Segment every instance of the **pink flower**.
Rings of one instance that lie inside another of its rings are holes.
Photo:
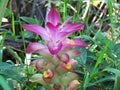
[[[52,79],[54,76],[53,72],[49,69],[46,71],[44,71],[43,76],[43,80],[47,83],[49,83]]]
[[[74,66],[78,64],[78,62],[76,60],[72,59],[70,60],[66,63],[62,63],[62,65],[61,66],[68,71],[72,71],[73,73],[74,69]]]
[[[75,90],[80,86],[80,82],[77,80],[73,80],[73,81],[69,83],[67,90]]]
[[[65,48],[69,45],[70,47],[68,48],[74,47],[72,46],[85,47],[87,46],[85,42],[84,42],[80,39],[73,39],[72,38],[73,42],[71,41],[70,43],[66,43],[66,42],[70,42],[66,39],[65,39],[68,35],[79,30],[83,30],[84,28],[84,24],[80,23],[78,23],[70,24],[71,18],[67,19],[61,26],[60,23],[60,16],[56,11],[54,8],[51,8],[50,12],[48,13],[46,27],[47,27],[46,29],[40,26],[33,24],[23,24],[24,29],[25,29],[41,36],[46,41],[46,45],[48,46],[45,46],[41,44],[34,42],[36,43],[30,44],[27,48],[27,53],[42,51],[43,53],[46,52],[44,53],[49,53],[49,52],[54,55],[57,54],[58,54],[58,52]]]
[[[39,59],[41,60],[35,60],[30,63],[30,66],[34,66],[36,69],[37,70],[45,69],[46,65],[47,65],[47,61],[46,63],[44,59]]]

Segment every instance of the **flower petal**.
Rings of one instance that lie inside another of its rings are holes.
[[[72,65],[68,63],[62,63],[61,66],[68,71],[72,71],[73,69]]]
[[[71,49],[73,50],[68,50],[67,53],[70,57],[70,58],[74,58],[74,57],[82,55],[81,54],[81,52],[77,50],[75,50]]]
[[[76,47],[81,47],[79,48],[87,47],[87,44],[85,42],[78,38],[73,38],[75,39],[67,39],[63,41],[63,48],[61,49],[68,49]]]
[[[29,81],[31,82],[35,82],[43,85],[47,85],[46,84],[43,79],[42,77],[44,76],[41,74],[34,74],[32,77],[31,76]]]
[[[79,48],[87,47],[87,45],[84,41],[79,38],[75,38],[73,39],[75,43],[75,47],[81,47]]]
[[[70,34],[79,30],[83,30],[84,28],[84,24],[80,23],[75,23],[77,24],[69,24],[66,26],[62,28],[64,29],[61,29],[61,30],[58,34],[57,38],[61,41],[65,39],[64,38]]]
[[[44,82],[49,83],[52,79],[54,77],[54,73],[49,69],[46,71],[44,71],[43,76],[43,78]]]
[[[33,24],[23,24],[23,28],[34,33],[39,35],[45,39],[46,40],[50,39],[49,38],[47,32],[43,27]]]
[[[62,43],[61,42],[55,46],[51,45],[51,42],[48,42],[48,48],[51,54],[53,54],[53,55],[58,53],[61,49],[62,47]]]
[[[72,65],[72,67],[73,67],[79,63],[75,60],[73,59],[71,59],[71,61],[70,59],[68,63]]]
[[[70,82],[67,88],[69,90],[76,90],[78,87],[79,89],[80,83],[78,80],[74,80]]]
[[[84,24],[80,23],[75,23],[73,24],[68,24],[67,26],[63,27],[63,30],[62,28],[61,32],[65,32],[69,34],[75,32],[79,30],[83,30],[84,28]]]
[[[67,63],[68,62],[70,58],[68,54],[66,52],[65,54],[59,55],[57,55],[57,58],[64,63]]]
[[[60,16],[54,8],[51,8],[50,13],[49,11],[47,19],[48,21],[46,22],[49,22],[53,24],[55,26],[59,24],[60,22]]]
[[[59,32],[61,31],[57,32],[57,40],[59,40],[59,42],[63,41],[68,34],[68,32]]]
[[[68,24],[68,22],[69,24],[72,18],[68,18],[67,20],[63,22],[63,24],[59,27],[62,28]]]
[[[27,47],[26,52],[29,53],[38,52],[43,51],[47,51],[47,47],[42,44],[35,42],[34,43],[30,43]]]
[[[35,60],[30,63],[30,66],[34,66],[37,70],[45,69],[44,68],[46,65],[46,63],[44,59],[38,59],[40,60]]]
[[[48,22],[46,25],[48,27],[49,33],[50,38],[54,40],[55,42],[57,38],[58,26],[54,26],[54,25]]]

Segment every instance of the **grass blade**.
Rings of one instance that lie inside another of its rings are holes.
[[[1,76],[0,77],[0,84],[3,88],[5,90],[11,90],[10,86],[8,85],[5,79]]]
[[[1,27],[2,18],[4,14],[8,0],[0,0],[0,25]]]

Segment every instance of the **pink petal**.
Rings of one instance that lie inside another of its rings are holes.
[[[58,53],[61,49],[62,47],[62,43],[60,43],[55,46],[52,45],[51,42],[48,42],[48,48],[51,54],[53,54],[53,55]]]
[[[58,26],[54,26],[54,25],[48,22],[46,25],[47,26],[49,31],[49,35],[51,38],[52,39],[56,41],[57,37]]]
[[[43,76],[43,78],[44,82],[48,83],[51,82],[52,78],[53,80],[54,74],[49,68],[47,71],[44,71]],[[47,77],[45,77],[46,72],[47,73],[49,73],[49,76]]]
[[[77,50],[68,50],[67,53],[70,57],[71,58],[78,56],[82,55],[81,54],[81,52]]]
[[[65,32],[69,34],[75,32],[79,30],[83,30],[84,28],[84,24],[80,23],[75,23],[73,24],[68,24],[67,26],[63,27],[63,30],[62,28],[61,32]]]
[[[89,46],[84,42],[84,41],[79,38],[75,38],[73,39],[75,43],[75,47],[80,47],[81,48]]]
[[[62,40],[70,34],[79,30],[83,30],[84,28],[84,24],[79,23],[81,24],[77,23],[75,24],[68,24],[67,26],[63,27],[63,28],[58,34],[57,38],[62,41]]]
[[[61,66],[62,68],[68,71],[74,71],[74,67],[69,63],[62,63]]]
[[[47,47],[42,44],[35,42],[34,43],[30,43],[27,47],[26,52],[29,53],[38,52],[43,51],[47,51]]]
[[[65,38],[69,33],[67,32],[58,32],[57,35],[57,40],[61,41],[60,42],[64,40]]]
[[[39,70],[43,69],[45,65],[42,64],[44,64],[44,60],[42,59],[40,60],[35,60],[30,63],[30,66],[34,66],[37,70]]]
[[[80,83],[78,80],[74,80],[70,82],[67,88],[69,90],[77,90],[78,87],[79,89]]]
[[[87,47],[87,44],[85,42],[78,38],[73,38],[75,39],[67,39],[63,41],[63,50],[66,49],[75,48],[73,47],[78,47],[82,48],[83,47]]]
[[[48,37],[47,31],[42,27],[34,24],[23,24],[23,28],[34,33],[39,35],[45,39],[46,40],[50,39]]]
[[[72,65],[73,67],[79,63],[75,60],[73,59],[71,59],[71,61],[70,59],[68,63]]]
[[[62,55],[57,55],[57,58],[61,61],[65,63],[67,63],[69,60],[70,59],[68,54],[66,53]]]
[[[47,19],[48,21],[46,22],[49,22],[53,24],[55,26],[59,24],[60,22],[60,16],[54,8],[51,8],[50,13],[49,11]]]
[[[69,24],[72,18],[68,18],[64,23],[63,21],[63,24],[59,27],[62,28],[68,24],[68,22]]]

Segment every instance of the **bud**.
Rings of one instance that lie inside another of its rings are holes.
[[[76,56],[80,56],[81,54],[81,52],[77,50],[68,50],[67,53],[68,54],[70,58],[74,58]]]
[[[65,63],[67,63],[69,60],[70,59],[68,54],[66,53],[62,55],[57,55],[57,58],[61,61]]]
[[[80,82],[77,80],[73,80],[73,81],[69,83],[67,90],[75,90],[80,86]]]
[[[30,79],[29,81],[31,82],[35,82],[40,84],[45,85],[45,83],[43,79],[42,78],[42,74],[34,74]]]
[[[44,59],[39,59],[41,60],[36,60],[31,62],[30,65],[30,66],[34,66],[37,70],[40,70],[44,68],[45,65],[46,67],[47,61],[46,63]]]
[[[65,73],[61,79],[61,81],[62,85],[67,86],[71,81],[76,80],[80,77],[75,73],[71,72],[67,72],[66,75]]]
[[[68,63],[72,65],[73,67],[79,63],[75,60],[73,59],[71,59],[71,61],[70,59]]]
[[[53,90],[61,90],[61,85],[59,84],[54,84],[53,88],[55,89]]]
[[[52,71],[49,69],[46,71],[44,71],[43,76],[43,80],[47,83],[49,83],[52,79],[54,75]]]
[[[74,70],[73,69],[73,68],[71,64],[69,63],[65,64],[67,63],[62,63],[62,67],[68,71]]]

